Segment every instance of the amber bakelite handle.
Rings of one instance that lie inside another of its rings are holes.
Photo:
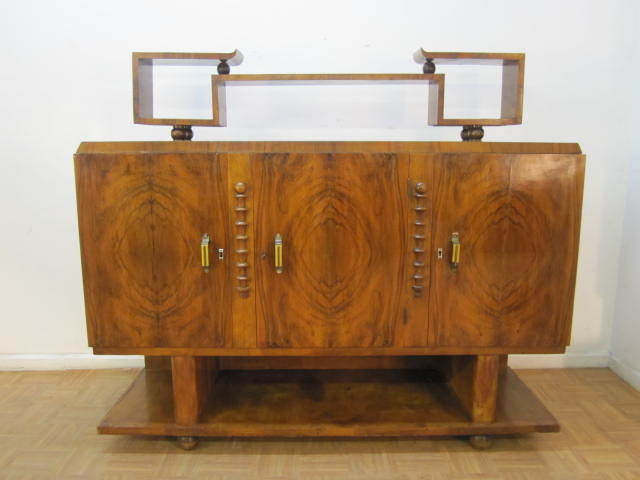
[[[201,255],[201,266],[206,270],[209,268],[210,264],[209,252],[210,236],[207,234],[203,234],[200,245]]]
[[[275,268],[277,274],[283,273],[283,240],[281,234],[276,234],[274,240],[274,250]]]
[[[461,245],[459,236],[459,232],[453,232],[451,236],[451,242],[452,246],[451,251],[451,266],[452,270],[457,271],[460,261],[460,255]]]

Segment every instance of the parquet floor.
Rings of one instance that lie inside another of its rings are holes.
[[[493,479],[527,480],[532,479],[640,479],[640,394],[607,369],[519,370],[519,375],[534,391],[561,423],[562,431],[556,434],[542,434],[498,439],[490,451],[476,452],[463,440],[452,438],[425,440],[408,439],[396,440],[206,440],[193,452],[180,451],[172,442],[161,439],[97,435],[94,429],[109,408],[134,378],[135,370],[106,370],[51,372],[0,372],[0,479],[58,479],[159,480],[197,478],[217,480],[228,479],[303,480],[350,479],[364,480]]]

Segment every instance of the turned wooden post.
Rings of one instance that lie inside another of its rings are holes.
[[[191,426],[197,423],[212,390],[214,382],[214,359],[210,357],[180,356],[172,356],[171,361],[173,394],[174,406],[174,419],[176,424],[182,426]],[[177,437],[178,442],[182,448],[189,450],[195,447],[196,441],[193,436]]]
[[[495,418],[496,404],[498,389],[498,382],[500,367],[500,355],[478,355],[476,356],[460,356],[452,357],[449,385],[457,396],[473,422],[492,422]]]
[[[501,355],[479,355],[475,356],[463,356],[451,357],[449,377],[449,386],[456,395],[469,416],[472,422],[483,423],[494,422],[496,414],[499,376],[503,360]],[[472,435],[469,440],[472,446],[477,449],[486,449],[490,447],[492,442],[491,437],[484,435]]]

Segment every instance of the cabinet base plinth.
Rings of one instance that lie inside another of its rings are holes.
[[[478,436],[559,431],[558,422],[513,371],[507,369],[501,376],[495,421],[488,423],[473,422],[450,388],[430,371],[407,371],[403,370],[381,371],[222,371],[216,380],[215,393],[206,405],[197,423],[187,426],[174,422],[171,372],[166,370],[143,370],[127,391],[113,407],[98,427],[99,434],[153,435],[187,437],[360,437]]]

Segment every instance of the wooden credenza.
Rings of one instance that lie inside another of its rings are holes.
[[[585,158],[576,144],[446,142],[115,142],[81,144],[75,157],[79,221],[89,343],[97,354],[145,354],[147,367],[99,426],[101,433],[175,435],[188,447],[194,436],[281,436],[470,435],[475,446],[487,445],[487,435],[558,430],[558,423],[505,364],[508,353],[562,353],[569,342],[578,248]]]

